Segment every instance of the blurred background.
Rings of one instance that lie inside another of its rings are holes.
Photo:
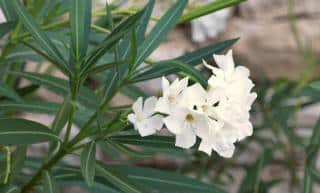
[[[176,57],[186,52],[220,41],[233,38],[240,38],[233,48],[236,63],[247,66],[251,71],[251,76],[256,84],[256,90],[261,98],[256,102],[265,105],[268,100],[271,108],[277,105],[277,111],[273,112],[271,116],[278,116],[286,108],[278,105],[291,101],[286,96],[296,93],[300,93],[310,81],[319,78],[320,38],[320,0],[249,0],[237,6],[219,11],[197,19],[189,23],[177,26],[170,34],[165,43],[160,46],[151,57],[157,60]],[[192,158],[177,157],[164,155],[157,155],[149,159],[139,160],[134,160],[136,164],[171,170],[179,168],[185,173],[191,176],[196,177],[208,182],[215,183],[230,192],[239,192],[252,167],[256,167],[262,152],[267,151],[249,139],[241,153],[237,152],[233,159],[223,159],[214,154],[210,159],[202,154],[198,155],[194,153]],[[259,169],[259,173],[248,177],[260,179],[262,185],[268,187],[257,192],[287,193],[298,192],[299,188],[293,188],[298,186],[303,175],[303,167],[305,156],[299,145],[285,141],[285,145],[289,144],[289,152],[286,156],[282,151],[275,152],[272,161]],[[310,105],[302,106],[287,118],[284,127],[293,129],[299,137],[310,136],[311,130],[320,115],[320,106],[316,101]],[[278,132],[279,136],[275,136],[270,130],[274,125],[269,125],[275,118],[270,118],[269,123],[262,110],[258,106],[254,111],[253,120],[261,138],[255,139],[272,139],[276,137],[286,138],[285,134]],[[159,95],[161,86],[160,80],[153,80],[137,85],[151,95]],[[140,0],[111,0],[111,2],[124,8],[139,9],[147,2]],[[158,17],[172,5],[173,1],[157,0],[153,16]],[[19,116],[49,124],[52,120],[51,116],[28,113],[21,113]],[[50,101],[61,102],[62,98],[40,88],[37,95]],[[131,104],[132,100],[123,95],[119,95],[111,102],[115,105]],[[189,0],[188,9],[214,1],[215,0]],[[29,150],[29,154],[40,155],[46,151],[46,147],[37,145]],[[99,0],[93,0],[95,10],[101,10],[107,1]],[[99,155],[100,159],[111,160],[101,149]],[[75,164],[79,161],[71,157],[67,159]],[[275,102],[272,97],[276,93],[279,100]],[[320,187],[316,184],[315,193],[320,191]],[[1,22],[5,19],[1,13]],[[316,168],[320,168],[319,160]],[[268,128],[263,130],[259,128]],[[150,28],[153,24],[151,21]]]

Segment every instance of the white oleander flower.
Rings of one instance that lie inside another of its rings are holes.
[[[176,135],[176,140],[175,145],[179,147],[185,148],[189,148],[193,146],[195,144],[196,140],[196,136],[197,134],[208,130],[208,125],[205,116],[201,114],[186,107],[180,106],[182,107],[175,107],[172,111],[172,113],[168,116],[164,118],[164,122],[169,131]]]
[[[185,78],[181,80],[177,79],[170,85],[169,81],[164,77],[162,77],[162,93],[163,93],[162,97],[160,97],[156,105],[156,109],[155,110],[162,113],[169,114],[174,107],[179,103],[183,90],[187,88],[188,84],[188,78]]]
[[[157,98],[155,97],[150,97],[145,100],[144,105],[142,97],[139,97],[132,107],[134,113],[129,114],[128,116],[128,120],[133,124],[135,129],[139,132],[141,136],[146,136],[151,135],[155,133],[162,128],[163,124],[163,118],[162,116],[158,114],[154,115],[155,111],[155,107],[157,102]]]
[[[245,67],[241,66],[235,67],[232,55],[232,51],[230,51],[225,55],[213,55],[219,68],[211,66],[204,62],[205,66],[212,70],[213,74],[208,81],[209,87],[207,94],[213,96],[217,93],[219,93],[219,100],[215,106],[210,108],[210,113],[208,116],[209,128],[208,132],[198,137],[202,139],[199,149],[200,150],[210,154],[212,149],[216,151],[220,155],[224,157],[231,157],[234,151],[234,143],[248,136],[252,135],[253,129],[252,125],[249,119],[249,111],[253,102],[256,97],[256,93],[251,93],[251,90],[254,85],[249,78],[249,70]]]

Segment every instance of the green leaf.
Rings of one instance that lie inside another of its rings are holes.
[[[64,100],[64,101],[60,107],[60,108],[56,115],[51,127],[53,132],[57,134],[61,133],[60,132],[67,122],[69,113],[70,113],[72,109],[72,105],[70,101],[70,97],[66,97]]]
[[[319,119],[316,124],[313,130],[313,132],[308,146],[307,147],[306,151],[307,153],[307,158],[305,163],[304,180],[304,193],[312,193],[313,191],[313,180],[312,169],[316,167],[316,163],[317,157],[319,151],[320,145],[320,119]]]
[[[197,7],[186,13],[180,18],[179,23],[183,23],[194,19],[208,14],[212,13],[221,9],[222,9],[235,5],[244,1],[247,1],[245,0],[218,0],[211,3],[208,3],[201,6]]]
[[[22,102],[23,100],[16,92],[16,91],[12,89],[12,88],[5,84],[0,82],[0,97],[1,95],[18,102]]]
[[[92,141],[92,142],[86,145],[81,154],[81,171],[84,178],[88,186],[92,186],[94,184],[95,170],[96,161],[95,157],[96,153],[96,145],[95,141]]]
[[[315,81],[311,83],[310,86],[312,88],[318,91],[320,91],[320,81]]]
[[[23,167],[24,163],[26,159],[27,147],[25,146],[18,146],[12,155],[11,170],[10,179],[11,181],[15,179],[15,177],[19,175]]]
[[[234,44],[240,39],[238,38],[234,38],[236,39],[232,39],[219,42],[213,44],[203,48],[201,48],[189,53],[187,53],[183,55],[173,59],[173,60],[177,60],[194,66],[195,65],[202,63],[202,60],[212,59],[214,53],[215,54],[216,54],[230,47]]]
[[[42,183],[43,189],[46,191],[44,192],[53,193],[58,193],[60,192],[55,180],[48,171],[44,171],[43,174],[42,179]]]
[[[171,172],[167,172],[149,168],[145,168],[129,166],[113,165],[112,168],[119,172],[126,173],[130,179],[137,181],[146,186],[151,188],[157,192],[166,193],[181,193],[179,192],[188,193],[224,193],[226,192],[217,187],[213,185],[206,184],[188,177],[175,173]]]
[[[71,7],[70,16],[71,37],[72,47],[76,61],[79,61],[85,56],[88,46],[89,35],[91,23],[91,4],[92,4],[91,0],[73,0],[72,3]]]
[[[82,68],[82,73],[86,71],[91,68],[91,66],[95,64],[107,51],[111,50],[122,37],[135,26],[134,24],[140,19],[142,15],[144,10],[141,11],[133,15],[128,18],[113,30],[111,34],[109,34],[105,40],[95,49],[89,55],[86,60],[83,67]]]
[[[15,12],[12,4],[12,1],[4,0],[0,0],[0,5],[3,12],[7,21],[12,21],[17,20],[18,17]]]
[[[1,38],[15,27],[16,23],[16,22],[9,21],[7,22],[1,23],[0,26],[0,38]]]
[[[138,26],[136,34],[137,34],[137,42],[141,42],[144,41],[144,36],[146,32],[148,24],[149,23],[152,12],[155,2],[155,0],[149,0],[147,5],[146,5],[144,9],[145,9],[144,13],[140,20],[141,20],[140,25]]]
[[[135,100],[140,97],[147,97],[146,93],[144,93],[144,91],[138,87],[133,85],[128,85],[124,87],[123,87],[121,91],[121,93],[125,95],[134,100]]]
[[[268,149],[267,148],[257,160],[255,163],[248,167],[246,171],[246,175],[242,182],[238,191],[238,193],[244,193],[261,192],[259,191],[261,188],[261,178],[260,173],[261,175],[262,170],[265,166],[272,158],[272,150]]]
[[[0,185],[0,192],[3,193],[20,193],[20,191],[18,187],[14,186],[4,185]]]
[[[11,118],[2,118],[4,119],[0,119],[0,145],[22,145],[40,143],[50,141],[55,141],[59,140],[58,136],[57,136],[47,127],[41,124],[36,122],[23,119]]]
[[[190,78],[197,82],[199,82],[202,86],[207,87],[207,81],[205,77],[193,67],[179,61],[169,60],[167,61],[166,61],[155,63],[152,65],[155,69],[159,69],[159,71],[158,72],[154,74],[150,73],[150,71],[144,72],[141,74],[136,75],[131,81],[132,82],[137,82],[145,80],[152,79],[157,77],[159,72],[161,72],[162,76],[169,75],[161,71],[160,70],[160,69],[164,69],[166,70],[170,68],[174,70],[182,72],[190,76]]]
[[[145,60],[158,46],[166,37],[170,31],[174,28],[184,9],[187,3],[187,0],[178,0],[161,18],[157,23],[150,33],[147,36],[141,45],[140,45],[138,50],[138,54],[134,67],[135,68]]]
[[[144,146],[148,147],[163,148],[175,148],[175,141],[174,137],[164,136],[152,136],[142,137],[139,135],[120,135],[118,136],[114,136],[110,137],[110,139],[116,142],[124,144],[133,145]]]
[[[46,53],[49,57],[52,57],[52,59],[60,70],[64,73],[69,76],[71,75],[71,72],[67,64],[64,60],[61,54],[51,41],[47,35],[41,29],[32,18],[30,14],[29,14],[24,6],[20,4],[18,0],[12,0],[13,6],[15,10],[15,11],[19,16],[20,20],[24,25],[32,36],[41,47]]]
[[[120,190],[126,193],[147,193],[146,191],[142,190],[142,188],[137,184],[126,176],[116,171],[112,168],[101,163],[100,163],[96,165],[97,175],[98,175],[104,178],[113,185]]]
[[[195,51],[191,52],[179,57],[172,59],[172,60],[176,61],[180,61],[191,66],[194,66],[200,63],[202,63],[202,59],[208,59],[212,57],[212,55],[220,52],[228,48],[234,44],[238,39],[230,39],[232,40],[228,40],[216,43],[207,47],[201,48]],[[160,77],[166,75],[178,73],[181,69],[168,66],[155,65],[151,65],[141,69],[141,73],[133,77],[133,82],[141,81]],[[170,60],[164,60],[157,63],[164,63],[167,61],[172,61]]]
[[[54,103],[44,102],[30,101],[21,103],[17,102],[13,102],[8,101],[4,102],[1,102],[0,105],[0,110],[4,112],[12,112],[10,111],[17,112],[32,112],[36,113],[53,114],[57,112],[58,110],[58,105]]]
[[[67,96],[69,93],[69,82],[66,80],[52,76],[45,74],[26,72],[10,72],[13,74],[17,76],[25,78],[35,83],[43,86],[49,90],[59,95],[63,96]],[[85,87],[80,87],[79,94],[79,102],[87,107],[91,108],[95,108],[99,105],[100,99],[94,92],[89,89]]]

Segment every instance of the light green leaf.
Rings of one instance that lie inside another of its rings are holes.
[[[87,145],[86,145],[81,154],[81,171],[84,178],[88,186],[92,186],[94,184],[95,172],[95,168],[96,162],[95,158],[96,152],[96,145],[95,141],[92,141],[92,142]]]
[[[240,3],[247,0],[219,0],[209,3],[205,4],[201,6],[197,7],[186,13],[180,18],[179,23],[183,23],[208,14],[212,13],[221,9],[223,9]]]
[[[311,83],[310,86],[312,88],[320,92],[320,81],[315,81]]]
[[[42,183],[43,189],[46,191],[44,192],[53,193],[58,193],[60,192],[55,180],[48,171],[44,171],[43,174],[42,179]]]
[[[70,14],[71,37],[72,47],[76,61],[80,61],[85,55],[88,47],[88,43],[91,21],[91,4],[92,4],[91,0],[73,0],[72,2]]]
[[[12,89],[12,88],[5,84],[0,82],[0,97],[1,95],[14,100],[18,102],[22,102],[23,100],[16,92],[16,91]]]
[[[55,61],[55,65],[64,73],[69,76],[72,74],[66,62],[63,58],[61,54],[51,41],[47,35],[46,35],[32,18],[32,17],[27,11],[25,7],[17,0],[12,0],[12,3],[16,13],[19,15],[20,20],[24,25],[32,36],[36,41],[39,44],[49,57],[52,57],[52,60]]]
[[[137,58],[135,63],[134,64],[134,68],[135,68],[143,62],[158,46],[166,37],[170,31],[174,28],[184,9],[187,3],[187,0],[178,0],[161,18],[157,23],[150,33],[147,36],[141,45],[139,46]]]
[[[11,118],[3,118],[1,119],[0,120],[0,145],[20,145],[40,143],[50,141],[55,141],[59,140],[58,136],[57,136],[47,127],[39,123],[32,121],[23,119]]]

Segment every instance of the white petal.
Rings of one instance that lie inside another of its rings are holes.
[[[156,130],[161,130],[163,126],[163,116],[159,115],[155,115],[151,117],[148,120],[148,125],[152,126],[152,128],[154,128]]]
[[[147,120],[144,121],[140,123],[135,124],[136,128],[137,131],[138,129],[139,134],[143,137],[151,135],[155,133],[156,133],[156,129],[149,125]]]
[[[162,98],[159,98],[156,104],[155,111],[158,112],[168,114],[170,113],[170,107],[167,100],[165,98],[161,97]]]
[[[136,122],[136,115],[132,113],[128,115],[128,120],[133,124],[137,123]]]
[[[210,140],[202,140],[199,147],[199,151],[202,151],[208,154],[209,155],[211,155],[212,150],[212,146],[210,142],[208,141]]]
[[[183,120],[179,119],[178,119],[174,116],[173,115],[169,115],[169,116],[163,119],[164,122],[166,126],[169,131],[175,134],[180,134],[182,130],[183,122]]]
[[[188,108],[193,109],[194,106],[202,106],[205,102],[207,93],[199,83],[197,83],[185,89],[183,93],[180,101],[179,104]]]
[[[155,113],[155,107],[157,102],[157,98],[153,96],[154,97],[150,97],[146,99],[144,105],[143,109],[143,113],[144,117],[148,117]]]
[[[162,90],[164,95],[165,91],[167,91],[169,88],[169,84],[170,86],[168,79],[167,81],[166,77],[163,76],[162,79]]]
[[[133,104],[132,108],[135,113],[137,113],[142,112],[143,104],[143,98],[141,97],[139,97]]]
[[[175,145],[179,147],[185,148],[189,148],[193,146],[195,144],[196,140],[196,136],[192,129],[190,128],[184,128],[182,132],[180,134],[176,135],[176,140]]]
[[[217,142],[213,143],[214,150],[221,156],[227,158],[231,158],[234,152],[235,148],[234,144],[233,143],[229,143],[218,141],[220,142]]]

